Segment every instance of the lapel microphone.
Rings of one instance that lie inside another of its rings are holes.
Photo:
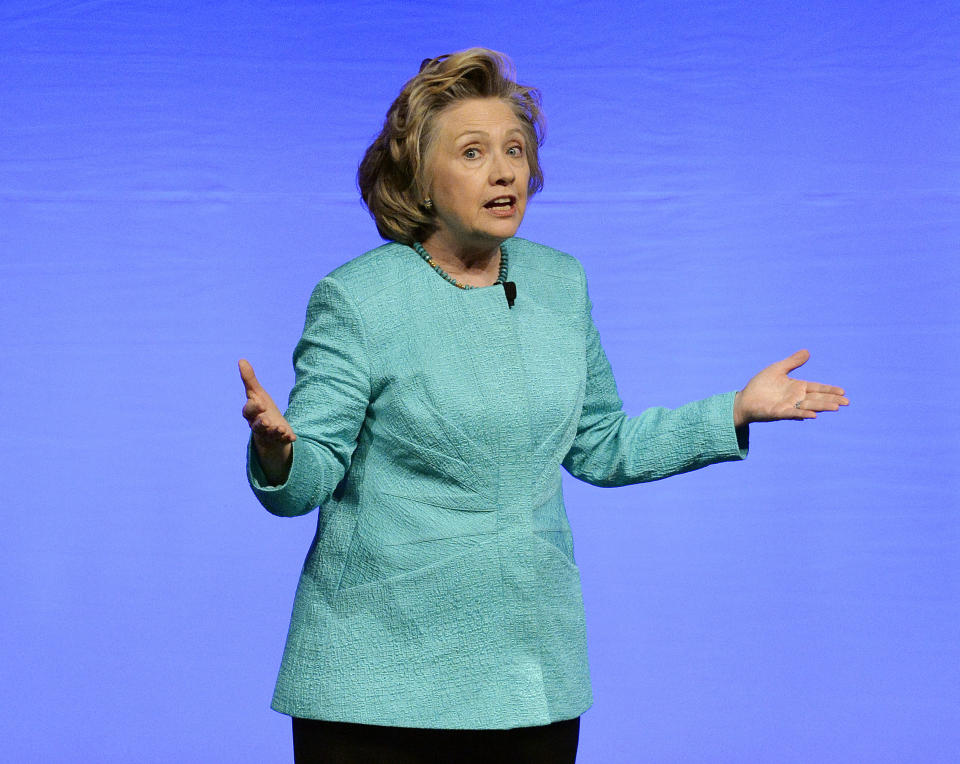
[[[508,309],[513,307],[517,292],[516,284],[511,281],[505,281],[503,284],[506,299],[508,304]]]

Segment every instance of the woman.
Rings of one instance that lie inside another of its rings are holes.
[[[493,51],[474,49],[426,61],[398,97],[358,170],[361,193],[386,244],[337,268],[315,287],[295,355],[296,380],[285,417],[259,384],[246,360],[239,363],[248,399],[243,411],[252,429],[247,468],[252,488],[268,511],[297,516],[320,506],[318,529],[302,572],[272,707],[294,717],[295,752],[305,762],[311,748],[340,761],[467,761],[472,750],[480,761],[574,761],[579,717],[591,703],[580,584],[561,492],[561,466],[588,483],[611,486],[658,479],[716,462],[745,458],[750,422],[810,418],[848,403],[841,389],[787,378],[787,373],[807,360],[806,350],[766,368],[740,392],[722,394],[672,410],[657,408],[627,418],[590,313],[583,268],[572,256],[515,237],[529,197],[543,186],[537,154],[543,130],[537,91],[515,83],[508,60]]]

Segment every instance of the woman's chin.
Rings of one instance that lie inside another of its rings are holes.
[[[513,237],[519,228],[522,218],[522,214],[516,211],[511,215],[507,216],[499,213],[495,216],[491,214],[491,219],[487,221],[482,230],[493,238],[498,238],[502,240]]]

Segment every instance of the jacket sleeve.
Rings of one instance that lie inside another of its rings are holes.
[[[595,485],[609,487],[656,480],[703,467],[716,462],[745,459],[748,451],[748,427],[735,428],[733,422],[733,403],[736,392],[720,394],[673,409],[658,407],[648,409],[638,416],[629,417],[624,413],[611,368],[592,317],[592,305],[587,292],[585,276],[580,268],[585,307],[584,318],[586,337],[586,386],[576,437],[562,464],[574,477]]]
[[[266,509],[275,515],[292,516],[306,514],[327,501],[349,467],[366,412],[371,390],[363,322],[354,302],[334,278],[326,277],[314,289],[308,305],[304,330],[293,354],[296,379],[285,415],[297,436],[293,444],[293,461],[286,482],[276,486],[269,485],[258,462],[252,439],[248,442],[247,474],[252,490]]]

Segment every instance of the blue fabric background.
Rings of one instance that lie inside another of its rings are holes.
[[[179,10],[163,2],[7,2],[0,7],[0,342],[6,480],[0,535],[0,600],[4,604],[0,725],[5,758],[17,761],[130,761],[153,761],[289,761],[289,721],[268,708],[296,581],[316,517],[282,521],[261,510],[243,480],[245,425],[236,359],[249,357],[265,385],[282,401],[292,382],[291,355],[311,288],[328,270],[380,242],[353,186],[356,164],[395,94],[423,58],[479,44],[510,53],[523,81],[542,88],[548,123],[545,190],[530,206],[520,235],[573,253],[588,270],[597,323],[628,411],[683,402],[740,386],[761,367],[803,346],[814,354],[802,376],[847,387],[851,408],[815,422],[753,426],[750,460],[647,485],[611,490],[567,481],[567,501],[586,598],[595,704],[583,719],[579,762],[948,760],[960,745],[960,457],[957,405],[960,197],[960,21],[953,2],[669,3],[404,4],[399,2],[210,2]]]

